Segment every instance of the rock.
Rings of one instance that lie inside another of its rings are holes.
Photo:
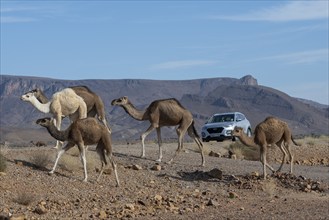
[[[259,177],[259,172],[255,171],[251,173],[251,176],[258,177]]]
[[[40,215],[47,213],[47,210],[43,205],[39,204],[38,205],[35,209],[34,212]]]
[[[131,211],[134,211],[135,210],[135,206],[132,204],[129,203],[125,205],[125,208]]]
[[[23,162],[19,161],[16,161],[16,164],[20,166],[23,166]]]
[[[234,192],[229,192],[229,198],[239,198],[238,194]]]
[[[210,150],[209,156],[216,157],[220,157],[222,156],[218,153],[211,151]]]
[[[23,214],[14,214],[9,218],[7,219],[14,220],[22,220],[26,219],[26,216]]]
[[[216,201],[212,199],[210,199],[207,204],[207,206],[215,206],[215,207],[219,206],[219,203]]]
[[[133,165],[131,168],[134,170],[142,170],[142,167],[139,165]]]
[[[155,200],[160,201],[162,200],[162,196],[160,195],[155,195],[154,198]]]
[[[103,211],[100,211],[98,215],[99,219],[106,219],[107,217],[107,216],[106,212],[102,210]]]
[[[222,179],[222,171],[216,168],[215,168],[211,170],[207,173],[207,174],[212,177],[220,179]]]
[[[4,172],[0,172],[0,176],[5,176],[7,174]]]
[[[159,165],[155,165],[150,169],[156,171],[160,171],[161,170],[161,166]]]
[[[232,159],[236,160],[237,159],[237,155],[236,154],[232,154],[231,156],[231,160]]]

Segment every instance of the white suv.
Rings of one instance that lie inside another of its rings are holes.
[[[226,113],[214,114],[206,123],[202,128],[201,135],[202,135],[202,139],[204,142],[208,142],[212,140],[221,141],[228,139],[236,140],[232,137],[231,133],[235,126],[242,127],[245,133],[249,136],[251,136],[252,132],[251,131],[251,127],[250,123],[246,117],[242,113],[238,112],[230,112]]]

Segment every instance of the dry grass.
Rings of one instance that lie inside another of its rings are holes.
[[[237,141],[232,144],[230,144],[229,149],[231,151],[236,155],[238,159],[243,159],[257,161],[259,160],[259,148],[254,148],[246,146],[239,141]]]
[[[12,200],[16,203],[27,206],[28,205],[32,203],[35,199],[35,196],[32,194],[24,191],[24,192],[19,193],[19,194]]]
[[[313,136],[307,136],[303,138],[298,140],[297,142],[301,144],[301,145],[314,146],[318,145],[327,144],[329,143],[329,136],[323,135],[317,137]]]
[[[80,155],[78,149],[76,150],[78,151],[72,151],[72,153],[70,149],[70,154],[65,154],[60,158],[59,165],[62,169],[71,172],[78,171],[84,168],[83,167],[80,157]],[[94,170],[98,162],[100,165],[100,161],[97,156],[94,152],[86,151],[87,169],[89,171],[90,171]],[[72,154],[73,152],[73,156]]]
[[[1,152],[0,153],[0,172],[5,172],[7,168],[7,161],[5,157],[3,156]]]
[[[45,168],[48,164],[50,160],[50,156],[47,152],[43,151],[36,151],[30,158],[30,162],[34,164],[37,168]]]
[[[274,180],[273,179],[269,179],[263,182],[262,190],[271,198],[273,198],[274,194],[275,194],[275,190],[277,186]]]

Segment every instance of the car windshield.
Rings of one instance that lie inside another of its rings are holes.
[[[209,120],[209,123],[227,122],[233,122],[234,120],[234,114],[226,114],[222,115],[216,115],[211,118],[211,120]]]

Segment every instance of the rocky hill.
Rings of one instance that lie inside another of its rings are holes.
[[[20,142],[27,143],[32,140],[51,140],[49,134],[35,124],[35,120],[46,115],[39,112],[30,104],[20,100],[20,96],[26,92],[36,88],[42,89],[49,99],[53,93],[67,87],[77,85],[85,85],[101,96],[105,104],[107,117],[113,130],[113,140],[133,140],[138,139],[140,134],[149,126],[148,122],[139,122],[129,117],[122,108],[110,106],[111,100],[123,96],[128,96],[137,108],[144,109],[153,100],[173,97],[177,99],[192,112],[196,120],[196,126],[199,131],[207,118],[215,112],[239,111],[244,113],[251,122],[253,127],[270,115],[279,117],[288,122],[295,135],[302,134],[329,134],[329,126],[328,106],[317,105],[297,99],[275,89],[259,85],[256,79],[249,75],[240,79],[230,78],[221,78],[186,80],[145,80],[133,79],[111,80],[64,80],[45,78],[14,76],[2,75],[0,85],[0,129],[1,141]],[[176,138],[176,133],[173,128],[164,128],[162,133],[165,138]]]

